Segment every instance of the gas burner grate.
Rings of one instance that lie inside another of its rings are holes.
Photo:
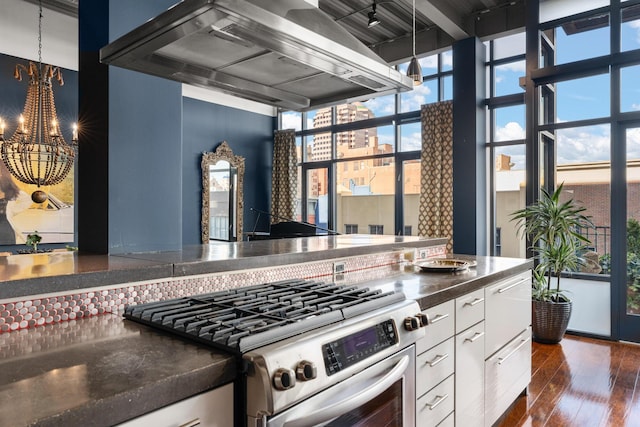
[[[364,287],[340,285],[322,282],[299,280],[287,280],[158,302],[125,307],[124,317],[131,320],[175,333],[221,349],[242,354],[248,351],[286,338],[341,321],[389,304],[406,299],[403,293],[385,292]]]

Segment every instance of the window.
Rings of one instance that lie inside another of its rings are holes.
[[[556,122],[563,122],[603,117],[610,116],[610,82],[609,73],[599,75],[559,82],[555,84],[555,88],[557,107]]]
[[[526,177],[525,146],[525,132],[526,128],[523,90],[520,86],[520,77],[525,76],[525,33],[519,33],[493,40],[486,44],[487,50],[487,85],[488,125],[487,129],[488,141],[487,148],[488,156],[492,161],[490,171],[493,190],[490,194],[490,202],[493,207],[491,221],[492,231],[491,254],[497,256],[522,257],[526,256],[525,243],[517,234],[516,225],[510,221],[510,213],[525,206],[525,181]]]
[[[356,224],[345,224],[345,234],[357,234],[358,232],[358,225]]]
[[[621,10],[621,51],[626,51],[638,49],[640,48],[640,37],[638,37],[638,31],[640,28],[640,5],[634,5]]]
[[[640,79],[637,77],[640,76],[640,65],[633,65],[635,66],[622,67],[620,71],[621,75],[620,77],[621,81],[620,100],[620,110],[623,112],[640,111]]]
[[[401,234],[407,225],[412,231],[417,225],[417,201],[419,197],[421,136],[420,105],[443,100],[452,98],[453,69],[451,52],[444,52],[421,60],[425,84],[405,93],[374,98],[367,101],[338,105],[301,113],[280,112],[279,125],[295,129],[298,138],[299,182],[307,182],[299,202],[302,219],[334,230],[347,230],[347,226],[355,226],[360,230],[366,230],[369,224],[375,224],[377,233]],[[405,71],[408,63],[397,66],[400,71]],[[404,173],[404,181],[398,177]]]
[[[369,234],[381,235],[383,234],[384,226],[382,225],[371,225],[371,224],[367,227],[369,227]]]

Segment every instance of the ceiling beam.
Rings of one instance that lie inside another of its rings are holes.
[[[447,0],[415,0],[416,11],[425,16],[455,40],[460,40],[471,36],[463,27],[464,18],[461,13],[451,6]]]
[[[510,34],[521,31],[524,31],[526,19],[526,15],[525,1],[513,1],[503,6],[479,13],[468,17],[469,20],[468,27],[473,29],[474,35],[483,40],[494,38],[497,36]]]
[[[425,56],[425,54],[433,54],[450,49],[455,40],[448,34],[438,28],[435,27],[430,29],[420,31],[416,33],[416,54],[419,56]],[[412,55],[412,39],[410,35],[403,37],[370,47],[373,51],[387,62],[391,64],[395,64],[409,61]]]

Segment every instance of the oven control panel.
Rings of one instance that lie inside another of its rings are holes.
[[[397,331],[393,320],[387,320],[373,326],[335,340],[323,345],[322,350],[326,373],[330,376],[398,343]]]

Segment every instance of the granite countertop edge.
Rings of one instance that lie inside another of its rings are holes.
[[[33,267],[15,277],[0,275],[0,300],[18,299],[30,296],[70,291],[75,292],[98,287],[169,278],[180,278],[192,275],[208,274],[301,263],[368,254],[404,248],[419,248],[444,244],[447,239],[439,238],[414,239],[405,241],[399,237],[394,241],[378,242],[374,239],[364,243],[343,244],[332,240],[327,249],[312,247],[317,242],[312,238],[300,238],[296,244],[313,248],[297,251],[293,245],[280,252],[275,248],[278,241],[266,241],[229,243],[228,246],[245,252],[237,256],[206,252],[217,246],[197,245],[174,252],[142,253],[107,255],[84,254],[71,252],[63,254],[40,254],[35,256],[68,257],[69,262],[73,256],[72,268],[59,274],[33,274]],[[29,255],[17,255],[24,258]],[[292,241],[297,239],[286,239]]]

